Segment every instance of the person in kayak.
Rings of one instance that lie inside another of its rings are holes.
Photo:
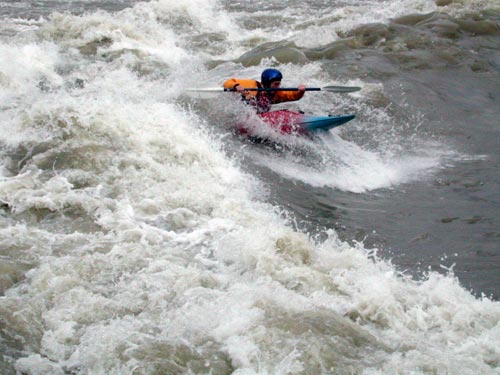
[[[249,79],[238,79],[232,78],[224,82],[223,87],[226,89],[234,89],[242,95],[242,100],[251,105],[256,107],[258,113],[265,113],[270,111],[272,105],[279,103],[299,100],[303,97],[306,89],[306,86],[302,84],[298,86],[298,91],[251,91],[245,90],[251,88],[271,88],[273,89],[280,88],[282,78],[283,78],[282,74],[279,70],[270,68],[263,71],[261,77],[261,82]]]

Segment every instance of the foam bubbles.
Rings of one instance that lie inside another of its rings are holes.
[[[40,40],[25,44],[20,40],[2,44],[20,68],[12,68],[6,58],[0,61],[0,85],[5,103],[0,120],[3,170],[0,180],[1,221],[7,225],[0,229],[1,257],[23,268],[7,270],[17,277],[0,300],[0,313],[5,323],[1,340],[17,371],[27,373],[135,374],[140,373],[290,374],[329,372],[377,374],[396,372],[423,374],[432,372],[493,373],[498,365],[499,303],[473,297],[451,276],[430,275],[423,283],[412,280],[359,244],[342,243],[333,230],[321,242],[290,228],[287,212],[266,202],[266,187],[252,174],[243,172],[240,159],[223,152],[224,138],[214,129],[216,125],[179,97],[183,86],[202,77],[220,81],[227,67],[241,73],[237,64],[228,63],[209,73],[202,63],[213,47],[217,58],[237,55],[243,44],[231,16],[215,2],[184,2],[162,1],[141,4],[115,14],[97,12],[79,16],[55,14],[33,32]],[[434,168],[440,156],[396,158],[394,148],[381,155],[359,145],[363,140],[344,133],[325,141],[326,152],[316,154],[317,158],[337,157],[334,171],[329,159],[316,169],[306,164],[293,171],[290,160],[263,156],[263,161],[286,175],[306,175],[308,181],[353,191],[362,191],[404,183],[409,174]],[[283,65],[286,76],[320,85],[326,77],[319,63],[303,66]],[[311,110],[355,105],[360,97],[315,99],[311,96],[303,102]],[[211,37],[217,45],[197,54],[198,34]],[[244,73],[257,74],[266,62],[262,66],[250,67]],[[251,35],[275,36],[263,29]],[[308,141],[298,141],[298,146],[308,148]]]

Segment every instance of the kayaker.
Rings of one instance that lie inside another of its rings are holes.
[[[270,111],[272,104],[299,100],[303,97],[306,89],[306,86],[302,84],[297,87],[298,91],[248,91],[245,89],[254,88],[280,88],[282,77],[283,79],[282,73],[276,69],[270,68],[264,70],[261,75],[261,82],[249,79],[240,79],[232,78],[224,82],[223,86],[227,89],[234,89],[242,95],[242,99],[249,104],[256,107],[258,113],[265,113]]]

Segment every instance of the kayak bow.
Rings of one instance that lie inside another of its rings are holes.
[[[286,110],[278,110],[265,113],[259,115],[265,123],[282,134],[305,135],[320,131],[326,131],[346,123],[355,118],[354,114],[335,116],[310,116],[302,113]],[[252,133],[251,129],[243,125],[239,127],[240,132],[245,134]]]

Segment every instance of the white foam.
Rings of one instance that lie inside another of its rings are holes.
[[[320,149],[315,149],[317,162],[310,166],[311,150],[307,152],[305,157],[287,156],[267,154],[255,154],[259,164],[264,165],[277,173],[290,179],[294,179],[315,187],[328,187],[358,193],[384,188],[390,188],[428,176],[441,167],[450,156],[450,153],[443,149],[433,154],[416,156],[408,155],[384,155],[376,151],[364,150],[354,143],[343,140],[339,135],[327,139],[328,148]]]
[[[287,213],[266,203],[265,186],[255,177],[241,171],[238,160],[225,155],[221,139],[210,132],[206,119],[178,98],[183,83],[207,76],[219,82],[224,68],[214,69],[212,77],[201,64],[204,58],[182,43],[197,31],[228,34],[229,47],[242,48],[230,16],[214,2],[161,2],[144,3],[113,15],[101,12],[81,16],[55,15],[40,27],[40,42],[24,44],[20,40],[3,43],[0,71],[9,73],[1,83],[2,96],[10,103],[1,113],[0,130],[5,173],[0,180],[0,198],[9,227],[0,229],[2,254],[31,267],[24,280],[8,289],[0,300],[0,312],[6,325],[2,334],[24,346],[15,363],[16,371],[34,374],[78,372],[82,374],[189,373],[280,374],[323,371],[372,374],[403,373],[495,373],[500,357],[498,350],[500,310],[499,303],[473,297],[452,277],[430,273],[427,282],[414,282],[361,245],[341,242],[332,230],[320,244],[288,226]],[[400,184],[413,174],[434,169],[441,161],[433,155],[420,159],[407,154],[401,159],[363,149],[345,135],[332,140],[339,163],[333,172],[327,162],[318,170],[306,166],[294,170],[288,160],[270,159],[270,167],[289,175],[308,175],[306,180],[355,192]],[[282,67],[287,76],[317,84],[325,82],[319,63],[299,67],[291,64]],[[329,102],[341,106],[343,100],[326,97],[319,101],[310,96],[302,102],[313,111]],[[80,50],[105,36],[114,42],[97,44],[95,50]],[[37,86],[41,76],[47,77],[48,87],[42,91]],[[76,78],[83,78],[83,88],[68,86]],[[18,70],[9,66],[7,55],[19,65]],[[243,72],[257,75],[261,66]],[[237,74],[241,67],[227,63]],[[230,56],[234,51],[222,52],[218,56]]]

